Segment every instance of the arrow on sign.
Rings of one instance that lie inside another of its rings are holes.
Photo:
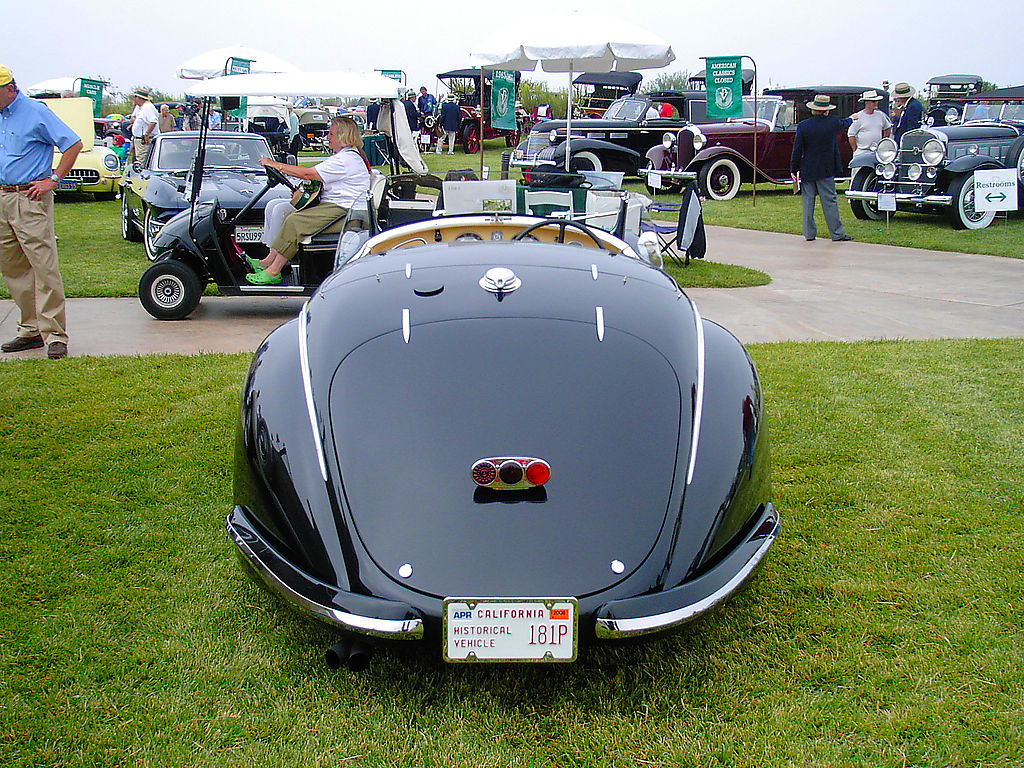
[[[985,199],[990,202],[994,201],[998,201],[1000,202],[1006,199],[1006,194],[1001,192],[997,193],[990,193],[985,194]]]

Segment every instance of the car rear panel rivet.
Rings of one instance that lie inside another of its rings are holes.
[[[411,564],[408,563],[401,565],[398,571],[399,576],[403,578],[409,578],[413,572],[413,568]]]
[[[625,566],[623,562],[617,559],[612,561],[610,566],[613,573],[617,574],[621,574],[625,571]]]

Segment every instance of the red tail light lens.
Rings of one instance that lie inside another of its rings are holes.
[[[526,469],[526,478],[531,484],[539,486],[544,484],[550,479],[551,471],[547,463],[539,460],[535,460],[528,465]]]

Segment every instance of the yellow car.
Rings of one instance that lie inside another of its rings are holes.
[[[93,119],[93,103],[91,99],[82,97],[55,99],[41,99],[82,139],[83,147],[72,169],[60,183],[56,192],[92,192],[98,200],[113,200],[117,194],[122,173],[119,157],[110,148],[96,143]],[[58,166],[62,153],[55,150],[53,164],[54,170]]]

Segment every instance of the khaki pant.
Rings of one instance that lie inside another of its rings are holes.
[[[136,161],[141,165],[145,166],[152,148],[152,138],[148,143],[141,138],[132,138],[132,147]]]
[[[59,341],[67,343],[64,289],[60,272],[53,219],[54,193],[46,193],[40,201],[32,201],[26,192],[12,192],[0,191],[0,269],[13,299],[20,311],[18,337],[42,335],[47,342]]]
[[[284,218],[279,231],[275,234],[271,248],[289,259],[295,257],[301,243],[304,239],[339,218],[335,224],[327,228],[325,232],[342,232],[345,223],[344,219],[347,209],[332,203],[321,203],[307,209],[288,213]]]

